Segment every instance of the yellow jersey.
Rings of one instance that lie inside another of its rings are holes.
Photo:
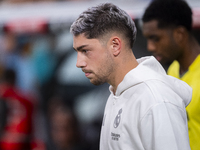
[[[189,138],[190,142],[191,150],[200,150],[200,54],[199,54],[192,64],[189,66],[188,70],[184,75],[180,77],[179,73],[179,69],[180,67],[178,62],[176,61],[173,62],[168,69],[167,73],[170,75],[182,80],[192,87],[193,91],[192,99],[190,103],[186,108],[187,113],[188,117],[188,122]]]

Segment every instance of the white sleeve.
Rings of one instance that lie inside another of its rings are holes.
[[[140,121],[139,128],[141,139],[142,142],[145,150],[190,150],[188,134],[186,111],[172,104],[168,103],[160,103],[150,109]]]

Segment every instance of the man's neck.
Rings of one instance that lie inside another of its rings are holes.
[[[196,58],[200,53],[200,46],[196,40],[195,40],[193,36],[191,40],[190,40],[185,48],[185,50],[182,57],[178,60],[178,61],[180,65],[180,71],[179,69],[180,76],[183,76],[188,70],[189,66],[193,63]]]
[[[132,58],[130,59],[129,57],[129,60],[126,60],[118,64],[118,66],[116,70],[115,77],[113,79],[115,80],[111,80],[113,81],[108,84],[112,85],[113,89],[113,93],[115,94],[118,86],[123,80],[126,74],[133,69],[137,67],[138,63],[134,55],[130,57]]]

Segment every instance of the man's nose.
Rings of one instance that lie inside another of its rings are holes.
[[[80,53],[77,54],[77,58],[76,67],[78,68],[82,68],[86,66],[86,63],[83,57]]]
[[[149,40],[147,42],[147,48],[149,52],[154,52],[156,50],[156,46],[155,43]]]

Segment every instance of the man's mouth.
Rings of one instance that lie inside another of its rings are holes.
[[[87,72],[85,72],[85,76],[87,77],[92,73]]]
[[[83,73],[84,72],[86,77],[87,77],[93,72],[82,69]]]

